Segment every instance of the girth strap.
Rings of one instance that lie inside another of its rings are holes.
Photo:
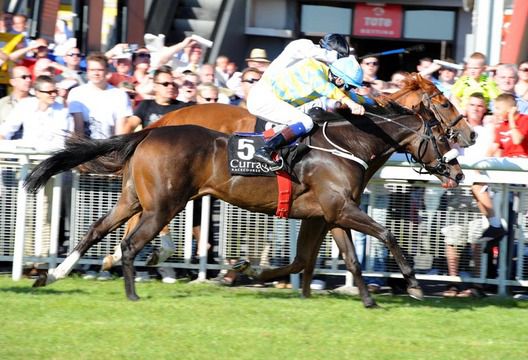
[[[278,189],[278,198],[277,205],[276,216],[280,218],[288,218],[290,209],[292,186],[291,178],[289,174],[282,170],[276,172],[277,177]]]

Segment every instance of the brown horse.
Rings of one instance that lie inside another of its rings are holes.
[[[34,286],[43,286],[66,276],[74,263],[92,246],[135,214],[141,212],[141,218],[138,224],[127,236],[122,244],[123,258],[123,272],[127,297],[132,300],[138,300],[133,279],[133,261],[137,253],[179,212],[184,208],[187,201],[209,194],[248,210],[273,214],[277,205],[277,190],[274,178],[230,176],[227,167],[227,135],[196,126],[189,125],[158,129],[147,129],[141,132],[102,140],[70,139],[64,149],[36,166],[26,181],[27,190],[34,191],[46,183],[51,176],[89,161],[99,164],[99,172],[115,172],[117,168],[122,168],[123,176],[122,194],[118,202],[110,212],[95,222],[86,235],[64,262],[54,271],[44,275],[35,282]],[[435,174],[448,187],[455,187],[464,176],[456,159],[445,162],[442,156],[451,149],[444,132],[430,112],[420,107],[418,115],[389,102],[386,107],[369,107],[370,115],[359,117],[346,113],[347,119],[326,113],[321,117],[333,117],[332,122],[316,130],[310,138],[310,144],[322,148],[329,148],[328,137],[340,147],[360,158],[369,165],[366,170],[357,162],[318,150],[311,150],[297,163],[293,164],[292,171],[298,180],[292,187],[291,218],[307,219],[306,232],[312,225],[325,232],[333,228],[354,229],[378,238],[386,244],[400,267],[409,287],[421,292],[413,271],[405,259],[393,235],[358,208],[359,198],[370,177],[379,169],[392,153],[398,150],[408,152],[430,172]],[[366,306],[375,305],[368,292],[360,292]],[[105,163],[106,155],[115,153],[112,163]],[[346,258],[347,269],[353,271],[352,259]],[[358,278],[360,289],[367,288],[362,280]],[[318,250],[319,244],[306,244]]]
[[[417,74],[410,74],[405,81],[405,85],[403,89],[387,97],[381,97],[377,99],[383,103],[388,99],[396,101],[406,108],[415,109],[422,104],[432,111],[437,119],[441,122],[449,138],[463,147],[471,145],[475,142],[475,134],[473,130],[444,95],[429,81]],[[207,128],[230,134],[236,132],[251,132],[255,130],[256,118],[245,109],[221,104],[212,104],[208,105],[197,105],[177,110],[165,115],[158,121],[150,125],[149,128],[176,125],[192,124],[203,126]],[[120,258],[120,254],[114,254],[105,256],[103,263],[103,270],[109,270]],[[127,224],[125,234],[139,222],[139,215],[135,215]],[[150,261],[149,265],[155,265],[159,263],[158,251],[154,249],[154,256],[149,257]],[[332,231],[333,237],[342,239],[344,236],[338,228]],[[305,296],[309,296],[309,288],[303,291]],[[162,231],[168,233],[168,227]]]

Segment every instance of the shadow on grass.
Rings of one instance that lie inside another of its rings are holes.
[[[60,290],[49,288],[44,288],[22,287],[18,287],[12,286],[14,287],[4,287],[0,288],[0,293],[30,294],[34,295],[38,294],[49,295],[56,295],[77,294],[88,294],[88,292],[83,290],[78,289],[66,290]]]
[[[428,296],[422,301],[416,300],[406,295],[379,294],[373,296],[380,309],[389,310],[395,307],[427,308],[450,309],[454,311],[468,310],[489,307],[496,307],[508,309],[528,309],[528,302],[518,301],[508,297],[489,296],[480,298],[448,298]],[[211,291],[211,287],[204,287],[199,294],[193,290],[173,296],[176,297],[198,296],[206,296],[224,292],[223,296],[240,298],[273,299],[303,299],[309,302],[330,299],[340,301],[351,301],[355,303],[361,303],[361,298],[357,295],[353,295],[341,294],[333,292],[325,292],[313,293],[310,298],[301,298],[300,292],[289,290],[283,290],[268,288],[259,289],[247,288],[236,288],[214,287],[219,290]]]
[[[389,308],[400,307],[450,309],[454,311],[467,310],[489,307],[497,307],[509,309],[519,308],[522,309],[528,309],[528,303],[519,302],[511,298],[505,297],[489,296],[478,298],[447,298],[431,296],[427,296],[422,301],[414,299],[406,295],[397,295],[386,294],[382,295],[374,295],[374,298],[379,306],[383,308],[385,306]],[[333,298],[348,300],[352,297],[360,300],[359,296],[352,296],[332,293],[326,296]]]

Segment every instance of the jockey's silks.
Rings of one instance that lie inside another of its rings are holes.
[[[329,69],[327,65],[314,59],[310,58],[296,63],[283,71],[275,75],[274,79],[265,79],[270,82],[273,93],[282,100],[293,106],[299,106],[322,97],[327,97],[336,100],[340,100],[347,96],[345,93],[329,81]]]

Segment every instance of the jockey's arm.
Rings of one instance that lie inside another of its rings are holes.
[[[365,111],[364,107],[353,100],[344,92],[338,88],[332,85],[333,89],[327,96],[330,98],[338,101],[350,108],[350,109],[353,114],[359,115],[363,115]]]

